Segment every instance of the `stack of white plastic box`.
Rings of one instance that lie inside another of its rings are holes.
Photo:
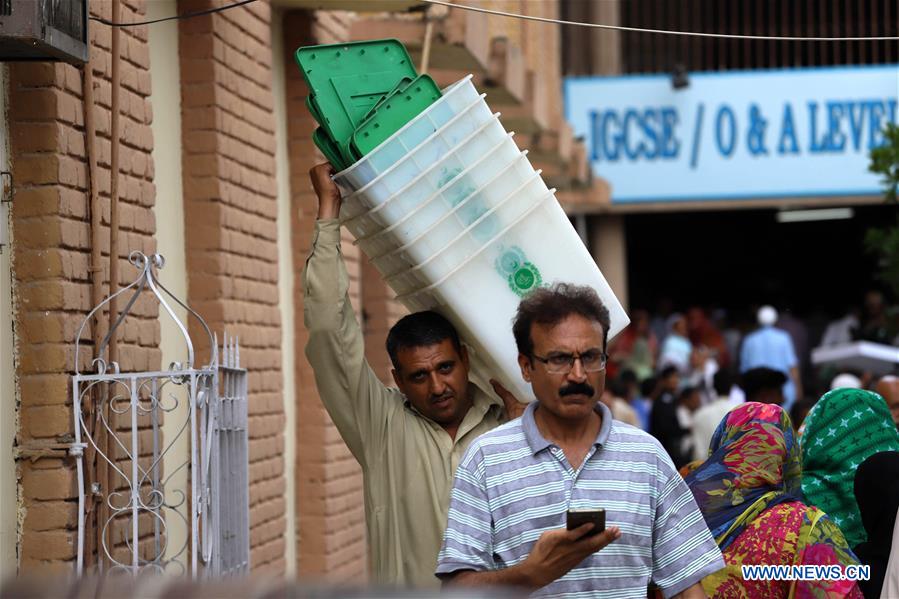
[[[626,314],[554,196],[512,138],[472,84],[470,76],[445,89],[441,98],[363,159],[334,177],[343,192],[342,222],[356,238],[358,244],[407,308],[413,311],[435,309],[449,318],[456,326],[471,352],[474,380],[483,386],[488,378],[496,378],[523,401],[532,399],[531,391],[521,378],[511,324],[520,299],[533,289],[559,281],[588,285],[596,290],[611,313],[610,339],[629,323]]]

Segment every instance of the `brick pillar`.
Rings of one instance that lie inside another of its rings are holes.
[[[189,301],[213,330],[239,336],[242,365],[249,369],[249,393],[251,564],[254,573],[279,575],[285,572],[285,500],[282,378],[280,368],[280,316],[278,303],[275,148],[270,39],[270,4],[263,2],[178,22],[182,95],[183,174]],[[200,342],[201,361],[207,361],[209,349],[196,322],[191,320],[191,335]],[[179,12],[199,10],[221,4],[205,0],[179,3]]]
[[[590,29],[589,33],[590,39],[589,46],[583,50],[590,53],[591,57],[592,75],[616,75],[621,73],[622,63],[621,32],[617,31]],[[594,22],[612,25],[619,25],[621,20],[621,0],[591,0],[589,9],[590,17]]]
[[[298,547],[298,576],[345,581],[363,581],[367,570],[361,469],[345,446],[318,396],[312,370],[303,352],[309,336],[302,321],[303,305],[301,276],[297,276],[295,294],[296,301],[297,385],[297,461],[296,468]],[[284,20],[287,107],[290,178],[294,220],[292,224],[294,253],[298,275],[310,250],[312,233],[317,207],[308,176],[309,169],[323,159],[310,139],[316,125],[303,104],[308,91],[292,55],[297,47],[318,43],[333,43],[347,39],[347,18],[345,14],[331,11],[308,12],[294,11],[286,14]],[[358,315],[361,297],[359,253],[344,232],[343,253],[351,279],[350,295]]]
[[[81,71],[76,67],[60,63],[11,63],[9,67],[9,114],[11,165],[16,193],[12,205],[14,290],[16,307],[16,381],[20,404],[16,447],[26,453],[48,443],[71,440],[73,425],[70,378],[75,366],[74,338],[83,318],[91,308],[90,231],[88,172],[85,149]],[[126,261],[129,251],[155,252],[154,188],[153,179],[149,61],[146,26],[121,30],[121,80],[120,269],[120,286],[130,283],[138,272]],[[73,459],[55,456],[20,460],[17,465],[24,518],[20,523],[20,571],[44,574],[71,569],[76,552],[77,498]],[[91,62],[95,77],[95,119],[97,123],[98,183],[102,199],[103,224],[109,225],[109,203],[111,32],[107,26],[92,23],[90,30],[92,43]],[[123,371],[158,369],[160,360],[157,306],[139,301],[120,336],[119,362]],[[122,5],[122,20],[139,21],[146,12],[143,1],[129,0]],[[91,3],[92,14],[111,18],[111,3]],[[108,230],[104,230],[101,243],[104,254],[101,274],[108,276]],[[88,368],[92,350],[89,334],[79,360],[82,370]]]

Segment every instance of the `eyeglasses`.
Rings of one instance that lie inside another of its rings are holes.
[[[606,366],[608,357],[607,354],[599,350],[589,350],[580,354],[560,353],[555,353],[545,357],[532,354],[532,357],[545,364],[546,371],[551,374],[566,374],[570,372],[574,365],[575,361],[579,359],[585,372],[599,372],[604,370]]]

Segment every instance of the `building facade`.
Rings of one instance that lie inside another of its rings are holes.
[[[445,86],[470,72],[506,123],[566,204],[584,206],[603,201],[606,186],[588,172],[586,151],[564,120],[561,91],[562,40],[557,28],[455,10],[436,10],[412,1],[335,0],[329,3],[293,0],[259,1],[234,9],[183,19],[120,29],[118,287],[129,284],[136,274],[126,258],[133,249],[167,258],[159,279],[205,319],[211,330],[239,336],[242,364],[248,369],[249,429],[250,560],[253,573],[362,582],[367,575],[361,472],[322,407],[304,351],[303,298],[299,283],[317,209],[307,171],[322,159],[310,139],[315,125],[303,102],[308,92],[292,57],[299,46],[385,37],[401,38],[418,64]],[[93,306],[92,283],[99,276],[104,297],[109,289],[112,95],[112,27],[92,20],[89,30],[94,103],[85,107],[82,69],[62,62],[10,62],[1,66],[5,114],[0,132],[0,170],[6,171],[3,204],[9,238],[0,250],[0,319],[4,321],[0,359],[2,413],[0,574],[71,571],[77,549],[76,469],[69,453],[73,432],[71,378],[78,356],[73,352],[79,324]],[[383,344],[388,328],[405,312],[375,271],[347,238],[343,252],[352,281],[350,295],[365,330],[368,358],[385,383],[391,380]],[[183,348],[177,328],[154,304],[138,302],[118,342],[121,371],[152,371],[179,359]],[[120,22],[129,23],[218,7],[210,0],[122,0]],[[521,10],[558,18],[560,2],[522,2]],[[92,16],[112,19],[112,1],[89,2]],[[190,450],[184,442],[172,446],[166,471]],[[96,128],[92,170],[86,124],[92,118]],[[97,222],[92,225],[90,183],[99,193]],[[166,416],[163,435],[174,435],[175,417]],[[171,526],[171,540],[184,539],[188,531]],[[209,360],[210,346],[201,342],[198,361]],[[191,318],[190,334],[201,340],[200,326]]]
[[[662,297],[681,305],[746,307],[753,303],[773,303],[807,315],[817,311],[837,316],[874,284],[875,259],[863,250],[865,230],[894,221],[893,209],[884,205],[878,177],[867,171],[869,150],[882,142],[882,130],[888,121],[896,122],[899,87],[899,51],[894,40],[840,42],[725,39],[569,28],[564,40],[563,60],[568,90],[569,120],[586,140],[594,172],[611,185],[608,205],[591,207],[590,226],[605,249],[598,254],[602,269],[625,274],[619,281],[634,305],[654,310]],[[721,4],[703,0],[630,2],[598,1],[563,3],[564,18],[641,28],[748,36],[847,37],[896,36],[899,29],[895,3],[881,0],[774,3],[749,0]],[[708,273],[728,273],[724,279]],[[831,212],[803,212],[827,208]]]

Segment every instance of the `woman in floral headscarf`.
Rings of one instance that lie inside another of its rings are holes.
[[[737,407],[725,416],[713,435],[709,459],[687,476],[686,480],[709,527],[724,555],[726,568],[704,579],[703,586],[710,597],[784,598],[789,597],[863,597],[856,582],[844,580],[826,581],[745,580],[740,567],[747,565],[855,565],[859,562],[849,548],[839,528],[821,511],[803,504],[800,490],[801,468],[799,448],[788,415],[778,405],[750,402]]]
[[[851,547],[867,541],[867,537],[854,493],[854,482],[858,466],[875,453],[887,451],[899,451],[899,436],[886,403],[879,394],[859,389],[841,388],[825,393],[806,417],[802,441],[802,490],[809,503],[823,509],[840,527]]]

